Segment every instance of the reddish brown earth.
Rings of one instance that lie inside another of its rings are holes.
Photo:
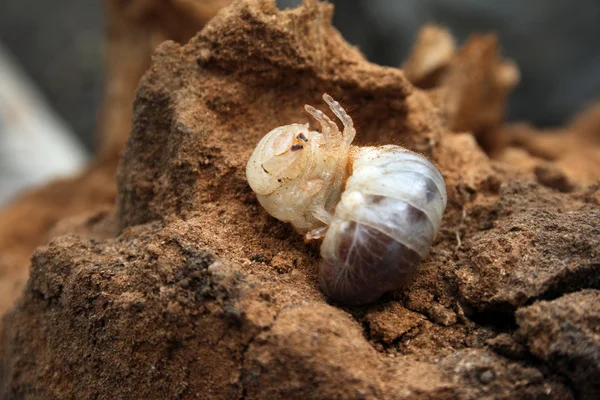
[[[170,41],[158,46],[150,68],[140,82],[134,104],[133,126],[118,169],[116,205],[99,213],[62,220],[51,233],[52,240],[34,251],[29,279],[15,307],[4,316],[0,344],[0,391],[2,398],[94,398],[399,399],[598,399],[600,362],[600,309],[600,185],[569,176],[573,184],[565,194],[524,166],[537,162],[533,144],[521,145],[511,136],[511,145],[524,151],[518,162],[502,162],[490,158],[470,133],[455,133],[447,117],[450,112],[440,93],[448,89],[443,80],[424,91],[412,85],[401,70],[370,64],[331,27],[332,6],[307,0],[301,8],[280,13],[272,1],[239,0],[221,11],[198,35],[183,46]],[[406,290],[390,294],[374,305],[344,309],[328,302],[318,288],[318,246],[306,244],[290,227],[273,219],[261,208],[245,180],[244,165],[261,136],[278,125],[310,121],[302,105],[320,105],[322,92],[328,92],[348,109],[358,127],[358,142],[371,144],[398,143],[429,156],[446,178],[449,200],[442,228],[416,279]],[[549,158],[543,162],[565,174],[562,165]],[[583,135],[596,144],[600,128]],[[590,176],[600,177],[600,169],[590,171]],[[580,135],[566,128],[563,135]]]
[[[49,184],[23,194],[0,212],[0,304],[0,315],[12,306],[13,301],[22,290],[27,280],[31,254],[36,247],[45,243],[56,234],[54,227],[62,219],[74,216],[80,219],[88,217],[93,221],[101,214],[113,207],[116,197],[115,177],[120,153],[131,130],[132,105],[139,80],[149,66],[151,55],[156,46],[167,39],[186,42],[223,6],[232,0],[191,1],[187,0],[158,1],[154,0],[137,0],[124,2],[120,0],[105,0],[106,11],[109,22],[107,32],[107,86],[98,126],[99,150],[96,159],[78,176]]]
[[[506,145],[503,134],[498,134],[498,129],[503,125],[507,97],[519,80],[519,70],[513,61],[502,58],[498,37],[494,34],[474,34],[459,48],[450,32],[443,28],[435,25],[426,25],[420,31],[411,53],[403,66],[406,76],[415,86],[424,89],[434,89],[434,95],[442,106],[444,119],[451,130],[457,132],[471,132],[476,138],[481,147],[492,156],[502,147]]]

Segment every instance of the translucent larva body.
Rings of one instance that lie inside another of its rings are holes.
[[[309,239],[324,238],[321,248],[320,284],[325,294],[336,302],[352,305],[371,303],[386,292],[400,288],[411,280],[423,258],[428,254],[431,243],[440,226],[447,199],[445,186],[442,175],[425,157],[398,146],[362,147],[350,146],[355,134],[352,121],[339,104],[325,94],[324,99],[344,125],[343,135],[327,115],[309,106],[305,107],[321,124],[323,133],[309,131],[306,125],[295,124],[277,128],[267,134],[259,143],[247,165],[247,177],[261,204],[271,215],[283,221],[289,222]]]
[[[403,286],[410,281],[422,259],[427,255],[433,238],[437,233],[446,204],[446,193],[443,178],[437,169],[424,157],[397,146],[359,147],[353,157],[352,175],[348,178],[345,189],[337,206],[321,248],[323,263],[320,270],[321,286],[327,295],[339,302],[347,304],[363,304],[377,300],[383,293]]]

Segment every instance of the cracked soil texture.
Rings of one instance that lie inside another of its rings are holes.
[[[400,69],[372,65],[331,27],[332,5],[309,0],[296,10],[278,11],[273,1],[239,0],[219,12],[200,33],[183,46],[170,41],[160,45],[137,90],[132,129],[118,168],[116,206],[100,216],[66,220],[56,237],[33,253],[29,280],[15,307],[4,316],[0,340],[0,396],[5,399],[93,398],[100,399],[268,399],[597,399],[600,358],[598,291],[600,287],[600,185],[564,193],[545,186],[515,166],[492,161],[469,133],[453,133],[447,126],[435,94],[412,87]],[[303,104],[322,106],[320,98],[325,91],[342,103],[356,121],[359,144],[401,144],[430,158],[443,173],[448,189],[448,205],[440,232],[412,285],[367,307],[342,308],[328,302],[318,286],[319,245],[305,244],[290,226],[272,219],[260,206],[245,180],[245,164],[258,140],[276,126],[310,121]]]

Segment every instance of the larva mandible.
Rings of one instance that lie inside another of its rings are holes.
[[[444,180],[437,168],[423,156],[396,145],[373,147],[350,146],[356,133],[352,120],[338,102],[325,93],[323,99],[344,126],[343,133],[326,114],[308,105],[304,107],[321,125],[322,133],[309,130],[308,124],[293,124],[275,128],[261,139],[247,163],[246,172],[249,185],[266,211],[279,220],[291,223],[298,232],[306,235],[307,239],[324,238],[321,248],[320,285],[325,294],[335,302],[351,305],[367,304],[378,299],[386,292],[400,288],[410,281],[422,260],[428,253],[433,239],[439,229],[447,198]]]

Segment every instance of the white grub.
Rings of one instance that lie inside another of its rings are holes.
[[[261,205],[275,218],[290,223],[309,240],[324,238],[321,248],[322,264],[320,270],[321,288],[332,300],[344,304],[355,305],[373,302],[386,292],[400,288],[410,281],[422,259],[427,255],[432,241],[439,229],[447,198],[443,177],[434,165],[422,156],[399,146],[359,147],[351,145],[356,133],[352,120],[338,103],[326,94],[322,97],[344,126],[343,131],[324,113],[308,105],[304,108],[320,123],[322,132],[308,130],[308,125],[294,124],[276,128],[261,139],[248,162],[246,170],[247,178]]]

